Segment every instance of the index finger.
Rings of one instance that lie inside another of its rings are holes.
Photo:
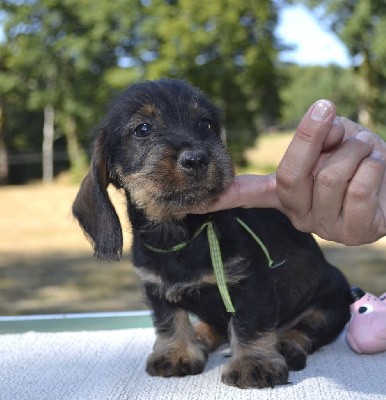
[[[340,121],[343,125],[345,130],[345,138],[354,137],[360,132],[363,131],[370,131],[361,125],[345,117],[339,117]]]
[[[200,214],[239,207],[248,208],[280,208],[280,203],[277,197],[275,174],[267,175],[258,175],[246,174],[242,175],[236,176],[230,186],[220,197],[215,203],[209,206],[199,207],[189,210],[190,213]]]
[[[311,106],[301,121],[289,146],[277,170],[277,189],[279,197],[285,208],[299,217],[307,215],[311,209],[312,205],[312,195],[314,178],[313,175],[313,170],[322,151],[323,143],[331,129],[336,112],[334,104],[327,100],[319,100]]]

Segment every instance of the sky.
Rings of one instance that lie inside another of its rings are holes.
[[[304,6],[298,5],[284,7],[280,12],[279,17],[279,23],[276,32],[277,36],[283,43],[296,46],[295,50],[281,53],[280,58],[282,61],[293,62],[300,65],[327,65],[333,63],[347,68],[351,62],[347,50],[340,40],[332,33],[322,28],[320,24]],[[0,41],[4,40],[1,24],[0,26]]]
[[[336,35],[325,29],[321,25],[304,6],[298,5],[292,6],[284,7],[279,14],[279,23],[276,32],[277,36],[283,43],[296,46],[295,51],[283,52],[280,56],[281,61],[293,62],[302,65],[327,65],[333,63],[345,67],[350,66],[351,62],[349,55],[345,46]]]

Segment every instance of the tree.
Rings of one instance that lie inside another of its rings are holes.
[[[386,113],[380,112],[386,105],[383,93],[386,86],[386,69],[385,65],[386,55],[386,43],[384,39],[386,31],[386,2],[382,0],[303,0],[310,8],[314,10],[321,20],[326,25],[341,38],[348,48],[353,58],[355,67],[358,73],[358,87],[360,95],[359,116],[360,122],[367,127],[374,129],[378,122],[386,123],[386,117],[380,118]]]
[[[1,0],[0,4],[6,13],[5,31],[6,35],[6,44],[10,50],[7,67],[19,75],[21,84],[28,88],[27,108],[44,111],[44,134],[43,147],[44,159],[48,161],[44,168],[45,176],[49,181],[51,174],[53,131],[66,135],[68,153],[73,172],[77,175],[82,175],[87,164],[87,158],[80,144],[81,132],[95,122],[101,106],[101,100],[106,101],[103,80],[104,71],[117,63],[116,49],[120,42],[120,37],[126,37],[128,30],[127,21],[134,20],[129,16],[131,7],[126,12],[126,20],[122,12],[126,3],[122,0],[111,3],[89,0],[49,0],[23,1]]]
[[[17,84],[6,97],[19,91],[24,93],[26,108],[40,113],[43,127],[40,138],[45,156],[44,176],[49,180],[52,174],[52,139],[64,134],[72,169],[78,176],[82,174],[86,163],[86,156],[81,145],[87,141],[85,133],[99,120],[106,102],[117,88],[122,88],[138,80],[168,77],[184,78],[207,92],[223,110],[230,146],[236,161],[241,160],[242,149],[255,139],[257,130],[275,124],[280,113],[279,80],[276,65],[279,48],[274,33],[278,12],[272,0],[220,0],[213,2],[199,2],[195,0],[132,0],[129,7],[125,0],[110,2],[99,0],[0,0],[0,5],[6,14],[4,27],[8,54],[6,62],[8,76],[17,79]]]
[[[280,89],[283,102],[282,118],[281,122],[283,127],[290,128],[295,128],[305,111],[312,103],[318,99],[324,98],[332,100],[336,105],[338,114],[354,119],[357,117],[357,109],[359,101],[359,95],[355,85],[356,81],[355,73],[352,70],[333,65],[325,67],[319,66],[302,66],[286,64],[282,66],[283,74],[287,74],[287,83],[283,85]]]
[[[0,185],[6,184],[8,181],[9,168],[8,161],[8,137],[7,133],[12,122],[7,120],[7,116],[17,103],[20,98],[21,90],[19,90],[19,82],[18,75],[14,73],[9,67],[8,62],[10,54],[9,50],[2,42],[0,45]]]
[[[7,183],[8,179],[8,156],[6,144],[5,139],[4,119],[5,113],[5,102],[3,97],[0,97],[0,185]]]
[[[278,92],[279,77],[277,73],[276,65],[279,48],[274,33],[277,20],[277,11],[272,0],[220,0],[212,2],[201,2],[194,0],[152,0],[142,2],[140,16],[135,29],[135,45],[129,59],[129,66],[123,75],[121,69],[112,70],[108,76],[108,82],[118,85],[126,85],[128,80],[153,79],[164,77],[174,77],[186,79],[209,94],[223,111],[228,137],[228,141],[234,157],[237,161],[241,161],[243,148],[255,139],[257,130],[275,124],[280,112],[281,103]]]
[[[0,145],[0,185],[7,183],[8,179],[8,155],[6,143],[5,132],[5,99],[4,95],[5,89],[0,83]],[[0,64],[0,77],[1,79],[4,75],[5,66]],[[4,51],[4,49],[0,47],[0,60],[2,60]]]

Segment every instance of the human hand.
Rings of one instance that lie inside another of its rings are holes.
[[[280,201],[279,207],[291,220],[295,227],[302,231],[314,232],[324,239],[336,241],[348,245],[358,245],[373,242],[386,234],[386,180],[385,173],[386,143],[378,136],[346,118],[337,118],[334,105],[330,101],[321,100],[312,105],[302,120],[277,170],[277,191]]]
[[[199,209],[190,210],[191,213],[199,214],[222,210],[239,207],[248,208],[262,208],[266,207],[275,208],[282,208],[276,192],[276,174],[266,175],[259,175],[247,174],[242,175],[236,176],[230,186],[212,206]]]

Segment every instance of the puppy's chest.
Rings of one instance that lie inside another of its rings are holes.
[[[185,279],[190,274],[183,270],[184,266],[181,263],[181,270],[174,274],[170,277],[167,270],[167,266],[159,264],[159,268],[148,268],[144,265],[136,269],[142,283],[150,289],[153,295],[172,303],[178,303],[186,299],[199,299],[203,291],[217,291],[217,283],[211,265],[197,266],[196,269],[202,271],[201,273],[193,273],[190,278]],[[247,260],[241,256],[234,256],[224,262],[224,270],[226,281],[229,286],[236,285],[247,278]],[[194,262],[189,267],[195,270]]]

